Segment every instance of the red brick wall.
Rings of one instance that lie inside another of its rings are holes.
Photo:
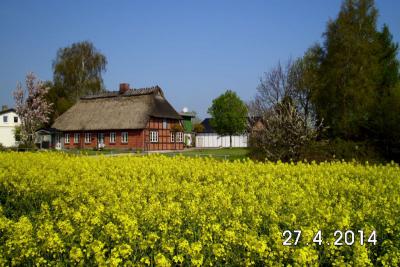
[[[64,142],[64,148],[82,148],[80,149],[89,148],[96,148],[97,146],[98,133],[104,133],[104,142],[105,148],[110,149],[143,149],[143,143],[144,139],[143,130],[106,130],[104,131],[91,131],[79,132],[80,136],[78,145],[74,143],[74,134],[78,132],[64,132],[62,137],[65,137],[65,134],[68,133],[70,134],[70,139],[68,144]],[[128,143],[122,143],[122,132],[128,132]],[[111,131],[116,133],[116,138],[115,143],[110,143],[110,135]],[[91,133],[91,143],[85,143],[85,133]]]

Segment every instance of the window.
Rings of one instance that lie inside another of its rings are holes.
[[[183,132],[177,132],[176,135],[176,141],[179,143],[183,142]]]
[[[14,117],[14,123],[18,123],[18,117]]]
[[[162,125],[163,129],[165,129],[167,128],[167,119],[163,119],[163,125],[162,123],[163,127]]]
[[[128,132],[122,132],[121,141],[123,143],[128,143]]]
[[[156,131],[150,131],[150,142],[154,143],[158,142],[158,132]]]
[[[91,133],[85,133],[85,142],[86,144],[90,144],[91,142]]]
[[[171,143],[174,143],[175,141],[175,133],[173,132],[171,132]]]
[[[104,133],[98,133],[98,143],[99,147],[104,147]]]
[[[114,132],[110,132],[110,143],[115,143],[116,141],[116,133]],[[127,143],[127,139],[126,137],[126,141]]]
[[[79,143],[79,139],[80,135],[79,133],[75,133],[74,136],[74,142],[75,144]]]
[[[3,122],[6,123],[8,122],[8,116],[3,116]]]
[[[65,141],[64,139],[65,143],[65,144],[69,144],[70,142],[69,138],[69,134],[67,132],[65,135]]]

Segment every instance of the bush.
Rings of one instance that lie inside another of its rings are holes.
[[[264,114],[262,121],[263,127],[251,131],[249,143],[254,158],[259,158],[274,161],[280,160],[284,161],[288,161],[292,160],[296,161],[301,158],[301,151],[311,142],[316,139],[318,130],[319,131],[321,126],[316,128],[310,127],[306,120],[303,117],[290,102],[282,102],[277,105]]]
[[[311,143],[306,147],[302,151],[301,155],[301,159],[305,159],[310,161],[314,160],[318,162],[327,161],[337,160],[341,160],[350,161],[355,160],[359,162],[365,162],[378,163],[385,162],[385,160],[372,144],[366,142],[362,142],[348,141],[340,139],[336,139],[334,140],[327,140],[315,141]]]
[[[116,265],[124,263],[128,265],[188,265],[241,266],[245,265],[266,266],[303,266],[307,265],[338,266],[399,265],[400,207],[400,169],[398,165],[361,165],[354,163],[291,164],[277,163],[262,164],[251,161],[220,162],[209,158],[189,158],[154,155],[145,157],[93,157],[77,156],[60,153],[0,153],[0,253],[0,265]],[[327,245],[327,241],[334,243],[334,230],[351,230],[357,234],[354,244],[341,246]],[[282,246],[284,230],[302,230],[302,236],[297,246]],[[323,232],[323,243],[319,245],[311,241],[319,229]],[[377,244],[373,245],[366,240],[375,229],[377,236]],[[357,230],[363,230],[365,234],[365,244],[361,245]]]

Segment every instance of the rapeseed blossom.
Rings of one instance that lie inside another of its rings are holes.
[[[74,156],[58,153],[0,153],[0,266],[19,265],[55,265],[148,266],[220,266],[335,265],[353,265],[358,266],[379,265],[396,266],[400,264],[400,170],[398,165],[361,165],[353,162],[315,163],[259,163],[248,160],[229,162],[203,158],[168,157],[157,155],[142,157],[96,157]],[[333,234],[336,230],[369,233],[376,230],[377,244],[366,243],[361,245],[358,239],[351,245],[334,246],[335,239]],[[283,246],[283,234],[285,230],[301,230],[303,235],[296,246]],[[320,245],[313,239],[319,230],[325,243]]]

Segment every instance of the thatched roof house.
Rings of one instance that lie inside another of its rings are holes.
[[[62,133],[61,138],[58,142],[66,148],[77,147],[81,148],[88,147],[99,147],[140,149],[149,150],[182,149],[183,145],[180,137],[182,133],[177,133],[173,131],[175,124],[181,124],[181,117],[178,113],[166,99],[161,88],[157,86],[148,88],[134,89],[130,89],[128,84],[120,84],[120,90],[82,97],[78,102],[56,120],[52,126]]]

